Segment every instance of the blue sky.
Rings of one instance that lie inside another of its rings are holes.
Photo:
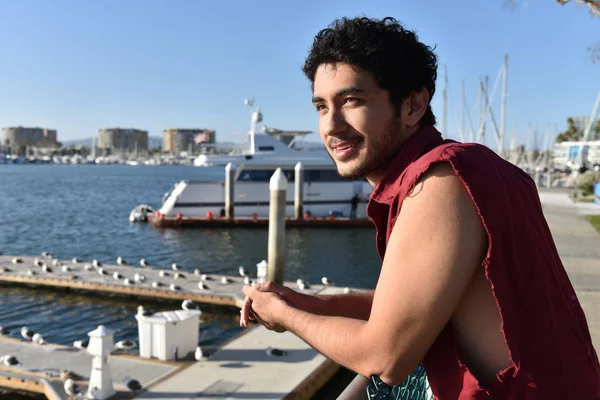
[[[507,135],[511,135],[518,122],[520,142],[525,142],[528,124],[538,128],[538,143],[542,145],[543,129],[556,125],[559,131],[565,128],[567,116],[590,114],[600,87],[600,64],[592,64],[586,48],[600,39],[600,18],[592,18],[585,8],[570,4],[561,6],[552,0],[530,0],[515,12],[503,7],[503,0],[400,0],[365,2],[328,0],[289,2],[280,1],[124,0],[85,1],[77,0],[0,0],[0,126],[40,126],[58,129],[59,141],[94,136],[100,127],[123,126],[147,129],[151,136],[160,136],[165,127],[203,127],[216,129],[218,141],[243,141],[248,128],[250,111],[243,103],[243,98],[255,96],[263,111],[266,125],[283,129],[318,130],[317,114],[310,101],[310,85],[300,70],[314,35],[337,17],[364,15],[374,17],[393,16],[418,33],[421,40],[436,47],[440,65],[438,88],[432,104],[441,124],[443,65],[447,66],[449,82],[448,136],[457,138],[460,109],[460,79],[466,79],[467,106],[472,110],[476,101],[478,76],[489,75],[491,87],[502,65],[504,54],[509,54]],[[500,115],[501,85],[493,98],[493,110],[498,120]],[[489,128],[487,145],[496,147]]]

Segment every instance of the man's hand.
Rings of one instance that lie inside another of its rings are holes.
[[[248,320],[252,318],[257,320],[260,324],[271,330],[278,332],[284,332],[286,329],[281,323],[284,314],[288,304],[281,293],[295,292],[288,288],[268,282],[264,284],[258,284],[254,286],[244,285],[243,292],[246,296],[241,312],[240,321],[241,326],[247,326]]]
[[[299,293],[288,287],[280,285],[270,281],[254,286],[257,290],[263,292],[272,292],[277,294],[283,298],[286,302],[292,306],[306,311],[309,306],[309,302],[312,297]],[[240,326],[247,327],[249,320],[256,320],[256,316],[253,314],[250,297],[246,296],[244,303],[240,312]]]

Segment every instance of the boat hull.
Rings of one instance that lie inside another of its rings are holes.
[[[304,183],[303,213],[309,212],[311,216],[320,217],[328,216],[332,214],[343,217],[365,217],[366,206],[371,187],[368,183],[360,181],[341,181],[337,182],[322,182]],[[204,217],[209,214],[216,216],[224,216],[225,204],[225,188],[223,182],[193,182],[183,181],[178,183],[159,211],[162,215],[169,216]],[[239,217],[269,217],[269,182],[243,182],[237,181],[234,188],[234,216]],[[291,217],[295,216],[294,195],[294,186],[292,182],[286,193],[286,216]],[[352,214],[352,199],[357,193],[360,200],[356,206],[356,212]]]

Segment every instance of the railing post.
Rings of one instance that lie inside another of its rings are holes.
[[[268,235],[268,264],[267,279],[279,284],[283,284],[284,276],[285,229],[287,179],[279,167],[271,177],[269,186],[270,192],[269,226]]]
[[[234,165],[231,162],[226,165],[225,170],[225,217],[228,219],[234,219],[234,198],[235,200],[234,191],[234,180],[236,169]]]
[[[294,200],[295,218],[299,219],[303,218],[303,187],[304,169],[302,163],[298,162],[295,167],[295,185]]]

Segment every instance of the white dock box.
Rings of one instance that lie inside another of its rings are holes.
[[[172,361],[175,357],[175,351],[177,348],[177,356],[180,360],[190,353],[194,353],[198,345],[199,331],[199,317],[201,314],[201,310],[179,310],[171,311],[159,312],[149,316],[135,315],[138,323],[140,357],[151,358],[156,358],[166,361]]]

